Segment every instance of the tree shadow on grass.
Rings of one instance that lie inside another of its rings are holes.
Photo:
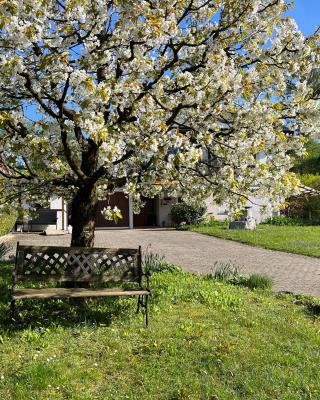
[[[306,313],[311,317],[315,318],[319,318],[320,316],[320,300],[315,298],[311,296],[305,296],[304,298],[301,296],[297,296],[299,301],[295,301],[296,304],[300,304],[304,306],[306,310]]]
[[[290,296],[290,300],[296,305],[301,306],[304,308],[305,314],[309,317],[315,318],[319,318],[320,316],[320,298],[316,297],[312,295],[304,294],[295,294],[291,292],[279,292],[276,296],[277,298],[281,298],[283,294],[285,297],[286,295]]]
[[[113,320],[120,318],[124,320],[134,313],[137,300],[130,298],[119,298],[115,297],[109,298],[87,299],[69,299],[65,298],[57,299],[29,299],[17,301],[15,314],[13,322],[9,316],[11,296],[13,263],[3,262],[0,261],[0,330],[12,332],[22,330],[28,328],[47,328],[55,326],[72,327],[82,324],[92,325],[95,324],[106,326],[110,325]]]

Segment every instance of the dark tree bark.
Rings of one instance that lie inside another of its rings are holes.
[[[87,185],[80,188],[73,199],[71,207],[71,224],[73,228],[71,242],[71,246],[88,247],[94,247],[94,237],[95,223],[98,201],[97,193],[95,187],[91,185]]]
[[[73,228],[71,242],[71,246],[88,247],[94,247],[94,238],[95,224],[98,201],[96,185],[97,178],[94,178],[98,163],[99,147],[96,143],[89,139],[86,145],[82,152],[81,166],[80,167],[86,178],[82,178],[82,182],[76,194],[73,199],[71,207],[71,224]]]

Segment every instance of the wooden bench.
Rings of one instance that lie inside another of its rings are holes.
[[[119,249],[97,248],[65,247],[23,246],[17,244],[15,267],[13,274],[13,282],[11,304],[11,319],[14,315],[16,300],[31,299],[100,297],[119,296],[138,296],[137,314],[142,306],[145,310],[145,322],[148,326],[148,299],[151,294],[149,286],[149,275],[142,272],[141,246],[137,249]],[[40,282],[68,282],[68,287],[42,288],[17,288],[16,285],[35,281]],[[90,283],[108,282],[115,283],[120,283],[125,281],[134,282],[134,288],[126,289],[121,287],[103,288],[92,288],[88,287]],[[143,286],[144,277],[147,285]]]

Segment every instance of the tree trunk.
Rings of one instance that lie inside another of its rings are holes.
[[[88,247],[94,247],[94,237],[95,223],[98,201],[96,188],[88,185],[79,189],[72,202],[71,209],[71,219],[72,231],[71,246]]]

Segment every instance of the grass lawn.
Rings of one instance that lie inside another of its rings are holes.
[[[320,399],[320,320],[316,313],[318,305],[313,305],[313,313],[304,305],[295,304],[298,299],[288,295],[276,295],[267,291],[250,291],[244,288],[221,283],[212,279],[179,272],[164,272],[154,274],[152,278],[154,293],[151,310],[151,323],[149,329],[143,328],[143,315],[136,316],[134,312],[136,299],[99,300],[77,303],[59,300],[36,301],[32,300],[17,303],[18,316],[14,326],[7,321],[9,293],[8,287],[12,265],[0,262],[0,398],[8,400],[75,399],[81,400],[144,399],[178,400],[271,399]]]
[[[216,226],[192,226],[190,229],[195,232],[232,240],[257,246],[294,253],[312,256],[320,256],[320,226],[279,226],[262,224],[258,226],[256,230],[252,231],[246,230],[229,230],[227,226],[218,225]]]

